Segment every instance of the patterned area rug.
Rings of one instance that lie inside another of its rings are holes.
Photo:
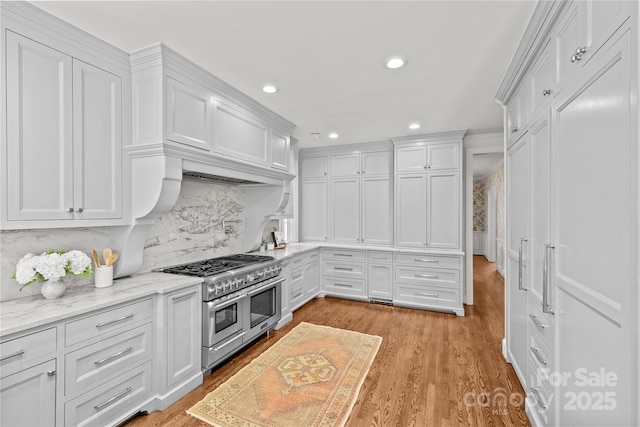
[[[355,403],[358,393],[382,341],[381,337],[302,322],[266,351],[186,412],[214,426],[297,427],[331,427],[344,425]]]

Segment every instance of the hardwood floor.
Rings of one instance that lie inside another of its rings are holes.
[[[498,425],[528,426],[529,422],[524,412],[524,392],[511,366],[501,356],[501,341],[504,335],[504,281],[495,270],[495,264],[488,263],[484,257],[474,255],[474,306],[466,306],[466,317],[459,317],[449,314],[417,310],[331,298],[315,299],[295,312],[293,321],[280,330],[263,339],[205,379],[204,384],[165,410],[132,420],[126,426],[206,426],[207,424],[189,415],[185,411],[265,350],[301,321],[357,331],[381,336],[383,340],[380,349],[364,383],[346,426],[391,426]]]

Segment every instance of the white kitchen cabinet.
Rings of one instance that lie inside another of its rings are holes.
[[[395,204],[395,245],[403,247],[426,248],[427,222],[426,216],[427,202],[427,177],[425,173],[417,173],[415,174],[397,174],[395,178],[396,179]]]
[[[384,151],[362,152],[360,161],[361,169],[361,174],[369,176],[372,175],[388,175],[393,174],[393,151],[389,150]]]
[[[330,185],[329,191],[330,197],[329,209],[330,239],[334,243],[354,244],[360,243],[360,220],[361,216],[360,207],[360,177],[353,177],[351,178],[331,178]]]
[[[521,58],[522,52],[543,52],[530,62],[537,67],[549,60],[543,44],[550,38],[555,49],[557,88],[549,100],[539,103],[536,115],[529,128],[528,143],[520,147],[521,139],[514,143],[507,161],[507,236],[511,261],[507,267],[507,293],[514,289],[519,279],[514,246],[522,235],[522,217],[530,219],[530,228],[523,255],[525,266],[522,276],[528,289],[527,328],[528,339],[523,343],[507,329],[507,349],[521,344],[528,355],[528,376],[523,383],[527,396],[527,413],[533,425],[638,425],[640,420],[637,408],[640,378],[638,374],[638,326],[637,319],[638,235],[632,230],[638,230],[638,104],[638,19],[640,15],[638,2],[585,1],[564,3],[557,9],[541,4],[536,7],[534,17],[552,12],[544,22],[531,18],[541,26],[527,30],[538,37],[522,43],[514,57]],[[510,66],[496,98],[502,101],[513,99],[515,76],[537,71],[517,61]],[[507,298],[507,326],[521,318],[522,309]],[[527,146],[529,161],[517,162],[513,151]],[[528,174],[529,180],[518,179]]]
[[[548,109],[552,98],[556,94],[557,88],[557,84],[555,44],[550,41],[548,41],[543,50],[539,55],[532,67],[530,81],[530,90],[531,110],[532,116],[537,116],[540,111]]]
[[[304,285],[305,299],[309,300],[317,296],[320,290],[320,264],[318,258],[317,260],[317,254],[315,259],[309,261],[309,262],[304,268]],[[319,254],[319,251],[316,252]]]
[[[428,170],[459,169],[460,165],[460,144],[456,142],[454,143],[435,143],[404,146],[396,149],[396,172],[412,172]]]
[[[324,241],[328,240],[328,223],[327,218],[328,184],[326,179],[308,179],[300,181],[300,213],[301,217],[300,224],[300,235],[301,241]]]
[[[529,81],[525,80],[520,87],[514,97],[509,103],[506,109],[506,130],[508,141],[508,147],[525,134],[529,123],[530,101],[530,96]]]
[[[361,231],[360,238],[362,243],[368,245],[385,245],[389,246],[393,244],[393,204],[394,200],[393,191],[393,175],[382,175],[380,176],[366,176],[361,178],[360,193],[360,209]]]
[[[199,374],[201,369],[201,344],[202,340],[201,333],[202,323],[201,306],[202,302],[201,291],[200,284],[171,293],[163,297],[165,314],[164,323],[165,328],[164,347],[166,366],[164,388],[169,390],[179,385],[183,382],[192,379],[194,375]]]
[[[122,78],[117,71],[101,69],[11,31],[7,31],[6,65],[7,69],[7,153],[5,165],[9,179],[4,181],[6,188],[6,216],[2,221],[7,228],[22,228],[50,226],[77,226],[77,220],[96,220],[81,224],[106,225],[118,224],[123,215],[122,184],[122,125],[123,103]]]
[[[368,251],[367,256],[367,273],[368,295],[371,300],[376,301],[391,302],[393,299],[393,252]]]
[[[356,299],[365,301],[368,300],[367,289],[366,251],[326,248],[322,250],[322,289],[326,294],[345,298]]]
[[[360,154],[359,152],[336,155],[329,155],[330,167],[329,169],[331,177],[357,176],[361,174]]]
[[[590,77],[580,84],[572,85],[554,107],[556,138],[552,140],[552,195],[551,240],[547,255],[551,273],[548,279],[551,290],[546,310],[555,313],[557,370],[561,372],[574,372],[580,368],[592,373],[602,370],[616,375],[618,381],[596,390],[615,395],[615,405],[608,404],[608,410],[573,411],[561,400],[557,422],[562,425],[631,425],[637,423],[637,354],[634,349],[638,339],[637,324],[633,324],[637,307],[637,288],[636,283],[638,268],[637,235],[628,231],[636,229],[638,219],[637,152],[637,134],[633,130],[638,121],[637,105],[634,113],[630,72],[637,69],[638,49],[632,49],[631,31],[625,30],[616,33],[585,67],[585,74]],[[558,397],[581,393],[586,390],[576,380],[558,386]],[[591,195],[599,195],[594,204]],[[592,344],[597,342],[598,352]]]
[[[213,105],[211,93],[204,88],[192,82],[185,84],[171,77],[166,77],[166,84],[166,139],[209,151],[213,148]]]
[[[299,159],[300,165],[300,179],[315,178],[323,178],[327,177],[327,173],[328,169],[327,165],[328,163],[328,156],[319,156],[315,157],[304,157]]]
[[[450,249],[459,249],[461,245],[460,231],[461,233],[461,219],[460,214],[461,210],[460,191],[461,186],[460,179],[460,173],[457,171],[449,171],[445,172],[431,172],[427,173],[427,213],[426,217],[427,223],[426,238],[427,248]]]
[[[280,265],[281,271],[280,277],[284,279],[281,286],[281,319],[276,326],[276,329],[279,329],[291,320],[291,301],[292,279],[292,258],[285,258]]]
[[[320,248],[315,250],[294,255],[290,260],[291,280],[289,288],[289,300],[290,310],[293,311],[318,295],[320,291],[320,285],[321,281],[320,272]]]
[[[509,228],[507,235],[507,281],[506,296],[508,311],[506,328],[508,357],[514,368],[523,386],[526,387],[529,348],[527,344],[528,340],[527,330],[529,319],[527,315],[527,288],[529,284],[528,258],[530,253],[531,213],[531,142],[530,135],[526,134],[507,150],[506,162],[507,178],[506,182],[507,206],[507,221]]]
[[[399,148],[395,150],[395,172],[420,172],[425,170],[428,162],[427,157],[427,150],[425,144],[412,144],[412,145]]]
[[[3,377],[0,383],[0,422],[1,426],[21,427],[52,426],[56,425],[56,360],[51,360],[23,370],[15,374]]]

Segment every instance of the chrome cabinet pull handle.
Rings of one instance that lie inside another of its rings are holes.
[[[132,351],[134,347],[129,346],[123,350],[116,353],[112,355],[102,359],[94,362],[95,365],[100,365],[105,363],[124,354]]]
[[[132,318],[135,315],[132,313],[125,316],[109,321],[94,325],[98,328],[102,327],[115,323]]]
[[[549,325],[541,323],[538,319],[538,316],[531,314],[529,316],[532,320],[534,324],[538,327],[542,329],[550,327],[549,326]]]
[[[436,259],[429,259],[421,258],[417,258],[413,260],[417,262],[419,262],[438,263],[438,260]]]
[[[128,387],[122,392],[102,403],[94,406],[95,409],[99,410],[108,405],[121,398],[132,391],[132,387]]]
[[[518,257],[518,289],[526,291],[527,289],[523,284],[523,242],[529,241],[525,238],[520,237],[520,241]]]
[[[536,347],[531,347],[531,349],[534,355],[539,362],[546,366],[547,364],[548,366],[548,361],[544,359],[544,356],[540,353],[540,349]]]
[[[339,253],[335,253],[334,256],[339,256],[350,257],[354,256],[351,254],[345,254]]]
[[[438,293],[422,292],[416,292],[416,295],[420,295],[432,297],[438,297]]]
[[[335,286],[338,286],[352,288],[353,286],[354,285],[346,284],[338,283],[334,283]]]
[[[195,290],[191,292],[186,294],[172,297],[172,301],[174,301],[185,298],[197,293]]]
[[[340,267],[336,266],[335,268],[334,266],[334,270],[349,271],[353,271],[353,268]]]
[[[5,356],[1,358],[0,357],[0,361],[2,361],[15,357],[19,356],[25,353],[26,352],[22,349],[21,349],[10,355]]]
[[[415,277],[428,278],[438,278],[438,275],[436,274],[423,274],[415,273]]]
[[[231,344],[237,340],[243,337],[247,332],[248,331],[243,331],[243,332],[239,334],[235,337],[229,341],[219,346],[214,348],[213,350],[217,352],[218,351],[223,348]]]
[[[555,245],[551,244],[545,244],[543,264],[543,290],[542,309],[544,313],[548,313],[553,314],[554,312],[553,304],[550,301],[550,291],[549,286],[551,282],[549,276],[550,271],[549,264],[549,249],[555,249]]]
[[[539,407],[544,410],[548,409],[547,408],[547,406],[543,404],[540,403],[541,400],[538,389],[534,387],[534,388],[531,389],[534,394],[535,394],[536,398],[536,402]]]

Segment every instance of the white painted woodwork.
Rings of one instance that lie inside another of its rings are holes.
[[[543,50],[532,67],[531,72],[530,84],[531,96],[531,109],[532,115],[536,116],[538,112],[549,107],[552,98],[557,91],[556,62],[555,45],[552,41],[548,41]]]
[[[428,198],[426,220],[427,218],[426,242],[428,248],[449,249],[456,249],[460,247],[460,229],[461,219],[460,194],[461,190],[460,175],[459,171],[450,171],[446,172],[429,172],[427,175],[427,194]]]
[[[353,176],[357,176],[361,174],[360,153],[347,153],[349,154],[330,155],[329,158],[330,165],[329,172],[331,177]]]
[[[54,359],[31,367],[14,374],[2,378],[0,385],[0,424],[4,426],[28,427],[39,426],[51,426],[56,425],[56,360]]]
[[[473,254],[476,255],[484,255],[485,253],[485,244],[486,232],[475,232],[474,230],[473,235]]]
[[[393,298],[393,265],[391,264],[370,261],[368,264],[367,274],[368,294],[369,298],[391,301]]]
[[[315,260],[309,262],[304,268],[304,292],[306,300],[313,298],[317,296],[320,290],[320,271],[319,262],[316,258]],[[319,254],[319,251],[316,252]]]
[[[552,267],[555,294],[551,296],[556,316],[557,343],[557,369],[562,372],[573,372],[580,367],[595,373],[602,368],[617,375],[616,385],[596,389],[615,393],[615,407],[605,411],[573,411],[564,409],[564,400],[560,401],[558,423],[563,425],[576,424],[634,424],[637,417],[636,383],[637,379],[637,361],[632,358],[638,338],[637,325],[632,323],[636,310],[633,299],[637,297],[637,240],[634,247],[634,230],[637,224],[638,187],[629,178],[637,175],[637,134],[632,138],[632,120],[638,121],[637,113],[632,117],[631,82],[630,72],[632,68],[630,33],[620,31],[592,58],[584,70],[590,78],[581,85],[574,85],[558,103],[554,110],[556,121],[552,152],[555,160],[552,164],[553,184],[553,201],[551,231],[554,246]],[[558,388],[559,396],[574,392],[579,393],[585,389],[572,381]],[[599,351],[594,348],[593,343],[597,343]],[[637,64],[637,48],[634,55]]]
[[[73,119],[74,195],[73,206],[76,218],[88,219],[122,218],[122,212],[122,98],[122,82],[119,76],[78,60],[73,59]]]
[[[300,186],[300,213],[302,220],[300,226],[300,235],[301,241],[326,241],[328,237],[327,208],[328,196],[328,184],[326,179],[319,179],[315,180],[302,180]]]
[[[290,161],[290,156],[291,152],[290,147],[290,137],[287,133],[272,129],[271,132],[271,159],[270,163],[272,168],[280,169],[285,171],[289,171]]]
[[[507,334],[507,348],[509,361],[513,366],[522,384],[526,389],[528,358],[529,351],[527,329],[528,322],[527,309],[527,291],[519,288],[520,282],[525,290],[529,286],[528,275],[528,261],[530,250],[529,242],[531,230],[531,148],[530,135],[526,134],[507,150],[506,162],[507,178],[506,182],[507,212],[507,221],[509,225],[507,235],[507,269],[506,296],[508,311],[506,328]],[[520,249],[522,243],[522,266],[520,262]]]
[[[317,157],[308,157],[300,158],[300,179],[313,178],[323,178],[327,176],[328,166],[328,156],[319,156]]]
[[[207,90],[192,82],[185,84],[171,77],[166,77],[166,139],[210,151],[213,147],[213,104],[211,95]]]
[[[216,101],[215,104],[214,151],[218,153],[250,161],[257,164],[268,165],[269,128],[266,124],[232,106]]]
[[[332,242],[350,244],[356,244],[360,243],[360,220],[361,216],[360,207],[360,178],[356,176],[351,178],[332,178],[330,182],[329,193],[329,216],[330,232],[329,236]]]
[[[400,147],[395,150],[395,172],[412,172],[423,171],[427,165],[427,148],[423,145],[409,145],[411,146]]]
[[[370,152],[362,152],[360,161],[361,167],[361,173],[368,176],[373,175],[386,175],[393,174],[393,151],[387,150],[388,151]]]
[[[427,170],[459,169],[461,160],[460,149],[460,143],[455,143],[433,144],[429,144],[426,146],[427,150]]]
[[[164,345],[166,361],[165,384],[166,389],[171,389],[190,379],[201,370],[201,327],[202,323],[200,285],[196,286],[171,293],[163,297],[165,308],[165,315],[164,324],[166,328],[166,334]]]
[[[506,114],[508,146],[510,145],[519,139],[526,131],[528,125],[530,104],[529,100],[530,92],[528,85],[530,83],[526,79],[523,84],[507,107]]]
[[[7,74],[7,140],[6,173],[10,180],[3,180],[8,192],[6,204],[7,220],[73,220],[73,214],[65,211],[73,206],[73,142],[72,57],[7,30],[6,36]]]
[[[380,176],[365,176],[361,178],[360,191],[361,234],[360,235],[361,242],[367,245],[393,245],[393,208],[394,204],[393,187],[393,175],[382,175]]]
[[[427,220],[426,216],[427,202],[427,177],[425,173],[417,173],[415,174],[396,174],[395,209],[395,242],[396,246],[422,248],[426,248],[427,228]]]

